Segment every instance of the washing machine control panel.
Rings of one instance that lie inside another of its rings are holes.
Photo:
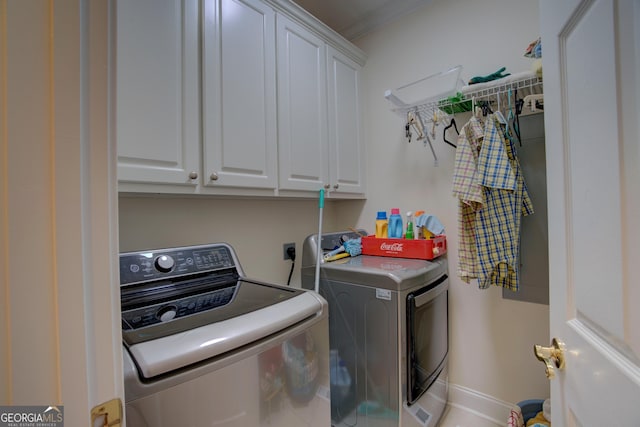
[[[139,308],[128,310],[122,312],[122,324],[123,330],[133,330],[169,321],[227,305],[232,301],[236,293],[238,287],[237,283],[232,285],[220,288],[212,291],[175,300],[146,306]]]
[[[215,244],[195,247],[145,251],[125,253],[120,255],[120,283],[124,285],[182,276],[192,274],[234,268],[240,268],[229,247],[224,244]]]

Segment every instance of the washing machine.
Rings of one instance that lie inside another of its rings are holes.
[[[128,427],[222,426],[231,427],[274,426],[303,426],[326,427],[330,425],[328,323],[327,302],[316,293],[246,278],[233,248],[225,242],[207,245],[137,251],[120,254],[120,271],[126,419]]]
[[[359,255],[320,264],[319,292],[329,303],[329,313],[331,417],[333,426],[423,427],[436,425],[444,412],[448,397],[448,293],[449,285],[447,259],[443,256],[429,261],[425,260]],[[314,289],[318,235],[311,235],[304,241],[301,271],[303,289]],[[359,237],[355,232],[324,233],[321,237],[321,251],[326,252],[335,249],[347,240]],[[366,231],[360,229],[358,233],[366,235]]]

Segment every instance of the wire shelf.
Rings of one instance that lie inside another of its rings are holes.
[[[460,100],[452,100],[451,98],[433,99],[424,100],[409,104],[404,103],[402,100],[394,96],[387,91],[386,98],[396,106],[392,110],[404,118],[411,112],[419,114],[426,122],[431,120],[437,110],[459,112],[454,107],[464,103],[469,103],[474,99],[482,99],[494,96],[499,97],[508,93],[518,91],[518,98],[523,98],[528,95],[539,94],[543,94],[543,82],[541,77],[527,73],[523,73],[522,77],[512,76],[490,82],[463,87],[460,91],[464,98]]]
[[[405,129],[410,142],[411,127],[418,131],[418,140],[423,140],[426,146],[428,144],[434,158],[434,165],[438,166],[438,159],[432,141],[435,136],[435,128],[439,123],[443,123],[449,120],[451,114],[472,111],[473,101],[496,97],[488,102],[497,104],[497,110],[502,110],[501,106],[514,108],[518,99],[525,99],[544,94],[542,78],[531,72],[525,72],[489,82],[466,86],[457,91],[448,85],[444,92],[415,102],[408,103],[399,97],[404,93],[411,95],[414,89],[418,92],[418,85],[453,75],[458,79],[461,65],[444,72],[433,75],[401,87],[395,91],[387,90],[384,97],[396,107],[391,109],[406,120]],[[431,132],[426,129],[430,124]]]

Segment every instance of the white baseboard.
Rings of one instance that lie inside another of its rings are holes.
[[[497,399],[489,395],[461,386],[454,384],[449,384],[448,404],[453,407],[461,409],[472,413],[480,417],[495,423],[501,426],[506,425],[507,419],[514,404]]]

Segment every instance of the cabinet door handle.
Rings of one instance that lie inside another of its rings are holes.
[[[214,172],[210,174],[210,180],[214,181],[218,180],[218,174]]]
[[[194,171],[193,171],[189,173],[189,179],[194,180],[198,178],[198,173]]]
[[[326,190],[330,189],[330,185],[329,184],[325,184],[324,187]]]
[[[339,184],[334,184],[333,187],[333,189],[337,190],[339,188]]]

